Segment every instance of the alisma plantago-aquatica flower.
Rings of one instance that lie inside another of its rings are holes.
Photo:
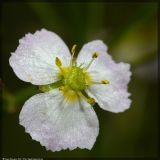
[[[56,34],[45,29],[41,29],[43,30],[37,31],[33,34],[28,34],[19,41],[19,45],[15,52],[11,54],[9,61],[10,65],[17,76],[23,81],[32,83],[33,85],[37,85],[42,93],[35,95],[26,101],[20,113],[19,120],[21,125],[25,127],[25,131],[31,135],[32,139],[40,142],[42,146],[45,146],[47,150],[55,151],[59,151],[63,149],[68,149],[72,150],[78,147],[81,148],[91,149],[95,142],[99,132],[99,122],[93,107],[94,103],[98,103],[101,108],[105,110],[117,113],[122,112],[130,107],[131,101],[128,97],[130,96],[127,86],[130,79],[131,72],[130,71],[130,65],[125,63],[115,63],[111,56],[107,52],[107,46],[100,40],[94,40],[84,45],[80,51],[76,59],[75,58],[76,45],[72,46],[71,53],[61,38]]]

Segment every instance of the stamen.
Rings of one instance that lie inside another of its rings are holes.
[[[98,54],[100,53],[96,52],[92,55],[92,59],[93,57],[94,59],[98,57],[100,55]]]
[[[78,92],[78,95],[84,99],[90,104],[93,105],[95,103],[95,99],[94,98],[90,98],[86,97],[83,93],[82,95],[82,92]]]
[[[77,46],[78,45],[74,44],[71,50],[72,55],[71,58],[70,62],[70,66],[73,66],[74,60],[74,58],[75,50]]]
[[[60,86],[59,89],[61,91],[65,90],[64,89],[64,86]]]
[[[89,70],[88,69],[96,58],[97,58],[99,54],[100,53],[97,52],[93,53],[92,58],[88,65],[86,66],[84,70],[87,71],[85,70]]]
[[[90,98],[86,101],[90,104],[94,104],[95,103],[95,99],[94,98]]]
[[[90,83],[95,84],[107,84],[111,83],[107,80],[103,80],[100,82],[93,81]]]
[[[61,60],[57,57],[56,56],[55,62],[56,66],[63,72],[63,70],[61,66],[62,66],[62,64]]]
[[[56,63],[57,67],[61,67],[62,63],[60,59],[57,57],[56,56],[55,65]]]
[[[75,53],[75,50],[77,46],[78,45],[74,44],[71,50],[72,55],[76,54]]]
[[[84,63],[83,63],[82,63],[77,67],[81,68],[83,64],[84,66]]]
[[[101,83],[104,84],[108,84],[111,83],[107,80],[102,80]]]

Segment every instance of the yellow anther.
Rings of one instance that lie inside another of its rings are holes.
[[[61,68],[62,64],[61,60],[57,57],[56,56],[55,62],[56,66],[60,69],[62,75],[63,73],[64,72],[62,66]]]
[[[65,90],[64,89],[64,86],[60,86],[59,89],[61,91]]]
[[[94,104],[95,103],[95,99],[93,98],[88,98],[87,102],[90,104]]]
[[[102,80],[101,83],[104,84],[108,84],[111,83],[107,80]]]
[[[96,51],[94,54],[93,52],[92,58],[94,58],[94,59],[98,57],[99,55],[98,51],[97,53]]]
[[[55,64],[59,67],[63,66],[62,65],[62,64],[61,60],[57,57],[56,56]]]
[[[74,44],[71,50],[72,55],[76,54],[75,53],[75,50],[77,46],[78,45]]]

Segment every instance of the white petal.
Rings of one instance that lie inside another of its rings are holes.
[[[115,88],[111,85],[106,86],[104,85],[93,85],[86,91],[90,97],[92,97],[96,99],[96,101],[102,109],[112,112],[119,113],[117,112],[122,112],[130,107],[131,101],[128,97],[131,96],[129,95],[131,94],[126,91],[128,90]]]
[[[109,84],[101,84],[93,85],[88,88],[87,92],[90,96],[95,98],[100,106],[102,108],[109,111],[114,112],[122,112],[130,107],[131,101],[128,97],[130,96],[130,93],[128,93],[128,83],[130,80],[131,73],[130,70],[130,65],[123,63],[115,64],[117,63],[112,63],[105,68],[98,70],[100,68],[96,67],[94,68],[98,69],[94,72],[95,71],[91,71],[90,76],[96,81],[100,81],[104,79],[109,80]]]
[[[40,142],[42,146],[45,146],[47,150],[58,151],[64,149],[68,149],[72,150],[78,147],[83,148],[91,149],[95,142],[99,131],[99,126],[97,117],[92,107],[82,99],[74,103],[70,103],[65,100],[61,92],[57,90],[54,90],[47,93],[42,93],[34,96],[29,99],[24,105],[20,114],[20,124],[25,127],[26,132],[30,134],[33,139]]]
[[[127,86],[130,80],[131,73],[130,69],[130,65],[129,64],[120,62],[121,63],[115,63],[113,60],[112,63],[107,63],[109,64],[102,63],[99,61],[100,62],[96,64],[95,68],[92,68],[92,69],[89,73],[92,78],[93,81],[100,82],[103,80],[108,80],[110,84],[108,85],[112,85],[115,89],[127,89],[128,86]]]
[[[58,69],[55,64],[55,58],[58,57],[60,58],[62,62],[65,66],[69,64],[70,57],[70,53],[67,47],[61,38],[56,34],[52,32],[43,29],[39,31],[37,31],[33,34],[26,34],[26,36],[19,40],[19,45],[15,52],[12,55],[9,60],[9,62],[14,71],[19,78],[24,81],[29,82],[36,85],[42,85],[51,83],[57,81],[57,75]]]
[[[127,98],[131,95],[127,92],[127,86],[130,79],[131,74],[130,69],[130,65],[125,63],[115,63],[112,58],[107,52],[107,47],[103,42],[99,40],[95,40],[84,45],[78,57],[77,61],[80,65],[84,60],[84,65],[87,65],[92,58],[92,54],[95,52],[99,52],[99,56],[95,59],[93,63],[88,70],[88,72],[90,75],[93,81],[100,82],[103,80],[107,80],[111,83],[110,84],[104,85],[103,84],[99,85],[93,85],[86,90],[88,94],[92,97],[94,97],[100,106],[102,108],[109,111],[114,112],[121,112],[130,107],[131,100]]]

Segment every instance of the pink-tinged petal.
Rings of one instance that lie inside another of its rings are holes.
[[[109,85],[108,86],[102,85],[93,85],[85,92],[87,92],[89,96],[93,97],[102,109],[112,112],[116,113],[125,111],[125,110],[129,108],[131,104],[131,100],[129,99],[130,93],[128,93],[126,89],[122,89],[114,88],[113,86]]]
[[[40,142],[42,146],[45,146],[47,150],[55,151],[59,151],[64,149],[68,149],[72,150],[78,147],[81,148],[91,149],[95,142],[98,135],[99,129],[99,125],[97,117],[92,107],[86,102],[82,99],[76,102],[69,102],[65,100],[63,95],[61,91],[58,90],[54,90],[49,92],[36,95],[30,98],[24,105],[20,114],[20,124],[25,127],[26,132],[30,134],[33,139]]]
[[[90,96],[95,98],[100,107],[106,110],[113,112],[121,112],[129,108],[131,103],[131,101],[129,98],[130,92],[129,94],[127,90],[128,88],[128,82],[129,84],[131,74],[130,69],[130,65],[125,63],[115,63],[111,56],[107,53],[107,47],[103,42],[99,40],[95,40],[88,43],[83,46],[79,54],[77,61],[80,65],[84,60],[84,66],[86,66],[92,58],[92,56],[94,52],[98,52],[100,54],[99,55],[94,61],[88,70],[89,75],[90,74],[92,81],[99,82],[103,80],[108,80],[110,84],[98,84],[89,86],[89,87],[86,91]]]
[[[56,81],[57,81],[58,77],[57,76],[58,69],[56,65],[55,64],[55,58],[58,57],[61,59],[63,65],[68,65],[69,63],[70,57],[70,53],[67,47],[61,38],[56,34],[45,29],[41,29],[43,30],[37,31],[33,34],[28,33],[26,36],[19,40],[19,45],[15,52],[12,55],[9,60],[9,62],[16,75],[22,80],[37,85],[42,85],[52,83]]]

